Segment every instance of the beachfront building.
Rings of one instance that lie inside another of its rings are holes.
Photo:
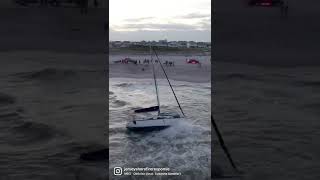
[[[113,48],[113,46],[112,42],[109,42],[108,46],[109,48]]]
[[[156,45],[156,46],[161,47],[168,47],[168,43],[167,40],[159,40]]]
[[[130,41],[123,41],[120,47],[122,48],[126,48],[131,46],[132,45]]]
[[[113,41],[110,43],[108,44],[112,44],[108,47],[115,47],[116,48],[121,46],[122,42],[120,41]]]
[[[197,48],[208,48],[207,44],[204,42],[197,42]]]
[[[211,49],[211,42],[206,42],[207,48],[210,49]]]
[[[197,48],[197,43],[193,41],[188,41],[187,44],[187,48]]]
[[[149,44],[149,43],[145,41],[141,41],[140,44],[142,46],[148,46]]]
[[[131,44],[135,46],[141,46],[141,42],[132,42]]]
[[[211,42],[204,42],[184,41],[174,41],[161,40],[157,41],[138,41],[134,42],[126,41],[110,41],[109,44],[109,48],[119,48],[138,47],[136,46],[143,47],[147,47],[151,44],[153,46],[158,47],[177,48],[193,48],[206,49],[210,49],[211,47]]]
[[[176,41],[170,41],[172,42],[168,42],[168,47],[173,48],[178,48],[179,46],[178,42]]]
[[[187,46],[187,41],[178,41],[177,44],[178,44],[178,48],[186,48]]]
[[[149,40],[148,45],[152,44],[150,45],[155,46],[157,45],[157,42],[155,41],[150,41]]]

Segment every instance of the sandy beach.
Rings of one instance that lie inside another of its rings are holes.
[[[175,55],[177,56],[169,55],[162,55],[161,52],[158,52],[162,63],[165,63],[165,61],[171,61],[175,63],[175,66],[164,66],[169,78],[175,80],[191,82],[195,82],[210,83],[211,81],[211,64],[209,56],[197,56],[199,55],[191,56]],[[144,59],[150,59],[150,55],[136,55],[125,54],[121,55],[109,55],[109,78],[121,77],[140,78],[153,78],[152,73],[152,64],[142,64]],[[114,62],[125,58],[129,57],[135,60],[140,60],[141,64],[136,65],[134,64],[126,64],[116,63]],[[185,62],[187,58],[194,58],[200,61],[202,65],[194,64],[189,64]],[[158,78],[164,79],[165,77],[163,73],[159,73]],[[160,71],[160,69],[156,71]]]

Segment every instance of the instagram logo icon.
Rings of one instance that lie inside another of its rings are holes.
[[[114,175],[122,175],[122,168],[120,167],[114,167]]]

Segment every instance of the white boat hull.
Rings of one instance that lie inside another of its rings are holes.
[[[130,130],[138,131],[142,131],[159,130],[164,129],[169,127],[178,121],[184,119],[182,118],[164,118],[162,119],[146,119],[136,120],[132,121],[127,124],[127,128]]]

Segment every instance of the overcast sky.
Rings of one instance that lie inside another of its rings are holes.
[[[109,38],[111,41],[116,40],[130,40],[128,41],[155,40],[166,39],[170,41],[179,40],[185,40],[202,41],[211,42],[211,0],[109,0]]]

